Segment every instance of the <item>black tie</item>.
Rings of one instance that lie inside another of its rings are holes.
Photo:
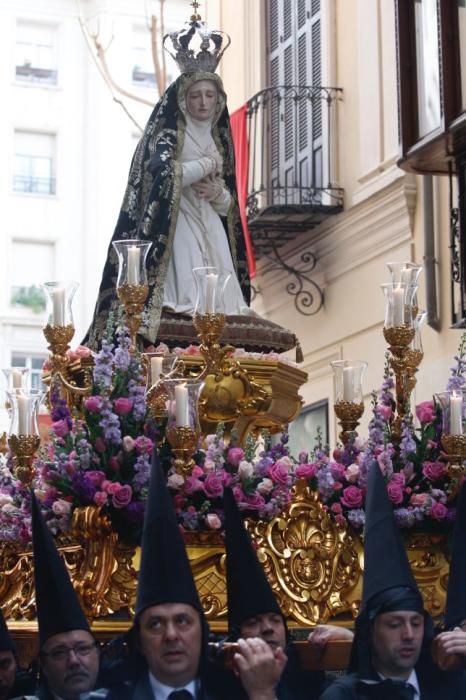
[[[415,695],[415,689],[412,685],[402,681],[388,679],[383,681],[380,685],[389,689],[390,693],[390,698],[393,693],[393,700],[413,700]]]
[[[182,690],[176,690],[171,692],[168,697],[168,700],[193,700],[193,696],[192,696],[191,692],[185,689],[180,689]]]

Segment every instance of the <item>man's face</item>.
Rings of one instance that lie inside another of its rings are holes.
[[[274,649],[278,647],[285,649],[286,645],[286,630],[283,618],[280,614],[274,613],[264,613],[247,619],[241,624],[240,629],[241,636],[246,639],[254,637],[258,637],[262,639],[270,645]]]
[[[186,97],[186,103],[188,111],[193,118],[200,120],[207,120],[213,115],[217,102],[217,89],[215,83],[209,80],[202,80],[196,82],[188,89]]]
[[[407,680],[419,657],[424,633],[424,616],[414,611],[395,611],[380,614],[374,620],[371,637],[372,661],[374,667],[381,675],[392,678],[398,678]]]
[[[17,667],[16,659],[12,651],[8,650],[9,651],[0,651],[0,700],[6,700],[9,696],[11,690],[14,685]]]
[[[160,682],[175,688],[184,686],[197,676],[201,652],[202,638],[202,629],[199,613],[190,605],[179,603],[168,603],[149,607],[141,613],[138,624],[139,642],[139,650],[145,658],[151,672]]]
[[[99,666],[99,653],[95,640],[87,630],[74,630],[51,636],[45,643],[41,650],[41,667],[50,688],[54,693],[65,700],[75,700],[80,694],[93,690],[96,682]]]

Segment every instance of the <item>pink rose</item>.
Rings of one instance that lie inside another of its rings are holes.
[[[345,473],[345,468],[343,464],[337,463],[333,462],[335,463],[331,463],[330,467],[330,471],[332,476],[335,480],[339,480],[343,478]]]
[[[242,448],[237,447],[229,448],[227,455],[227,462],[233,466],[237,467],[244,458],[244,452]]]
[[[73,351],[75,355],[78,359],[82,359],[87,358],[91,356],[91,350],[87,347],[82,345],[78,345]]]
[[[194,477],[190,476],[186,478],[185,483],[184,489],[186,494],[190,495],[194,493],[199,491],[203,491],[204,489],[203,483],[198,479]]]
[[[343,526],[346,524],[346,518],[341,514],[337,514],[335,518],[336,523]]]
[[[52,423],[51,428],[54,434],[58,437],[64,438],[69,432],[69,428],[68,424],[66,420],[59,420]]]
[[[183,476],[177,473],[173,473],[168,477],[167,482],[168,487],[174,489],[178,489],[182,487],[185,481]]]
[[[102,398],[99,396],[91,396],[85,400],[84,404],[86,409],[90,412],[99,413],[102,407]]]
[[[403,487],[405,484],[405,476],[404,474],[399,472],[395,472],[394,474],[393,472],[391,479],[390,478],[390,483],[396,483],[401,486]]]
[[[339,448],[335,448],[333,451],[332,455],[333,459],[337,462],[340,461],[343,455],[343,450]]]
[[[284,485],[287,485],[288,481],[288,469],[279,462],[276,462],[268,468],[268,474],[271,479],[276,483]]]
[[[216,514],[210,513],[212,514],[207,514],[205,519],[207,525],[209,529],[216,530],[220,529],[222,525],[220,518]]]
[[[341,514],[342,512],[342,507],[340,503],[333,503],[331,506],[331,511],[335,514]]]
[[[128,484],[121,486],[112,496],[112,502],[115,508],[123,508],[127,506],[131,501],[133,492],[131,486]]]
[[[186,502],[186,498],[181,494],[175,494],[173,497],[173,505],[175,509],[176,510],[180,510],[185,506]]]
[[[199,478],[203,476],[204,475],[204,471],[200,466],[196,465],[195,465],[192,470],[191,475],[196,478]]]
[[[103,491],[97,491],[94,495],[93,500],[96,505],[101,506],[99,507],[104,506],[107,502],[107,493]]]
[[[311,479],[315,477],[317,470],[317,464],[301,464],[296,467],[295,474],[297,478]]]
[[[274,488],[274,484],[272,480],[268,478],[264,478],[257,486],[257,490],[262,496],[270,494],[273,490]]]
[[[204,460],[203,469],[205,473],[207,473],[215,470],[216,466],[215,462],[211,459],[206,459]]]
[[[136,451],[140,454],[144,454],[151,455],[153,448],[153,441],[146,437],[142,435],[137,437],[134,441],[134,447]]]
[[[95,488],[100,487],[105,479],[105,473],[101,471],[95,471],[89,470],[84,473],[86,480],[90,482]]]
[[[349,465],[345,473],[345,477],[348,482],[352,483],[356,482],[359,476],[360,470],[360,468],[358,464],[354,464]]]
[[[260,494],[256,493],[253,495],[245,495],[242,502],[246,505],[247,509],[259,511],[263,509],[265,505],[265,500]]]
[[[429,423],[433,421],[435,417],[435,410],[434,403],[431,399],[430,401],[424,401],[417,405],[415,409],[416,415],[421,424]]]
[[[403,500],[403,487],[398,483],[391,480],[387,486],[387,490],[390,501],[394,504],[397,505],[401,504]]]
[[[434,501],[432,505],[430,513],[431,517],[437,520],[442,520],[446,518],[448,511],[447,507],[444,504]]]
[[[291,459],[287,456],[282,456],[284,457],[279,458],[276,463],[285,468],[286,468],[288,472],[293,467],[293,463]]]
[[[59,499],[53,503],[52,508],[53,513],[58,516],[63,516],[69,514],[71,510],[71,503],[62,499]]]
[[[220,497],[223,493],[223,484],[221,475],[215,472],[210,472],[206,477],[204,483],[204,490],[207,497],[212,498]]]
[[[118,490],[122,487],[120,483],[118,482],[112,482],[108,480],[104,480],[101,484],[100,486],[103,491],[107,492],[107,494],[113,495],[118,492]]]
[[[392,418],[393,412],[392,406],[388,406],[384,404],[379,404],[376,409],[377,414],[378,414],[383,420],[388,421]]]
[[[426,502],[428,497],[427,494],[423,493],[418,493],[416,494],[412,494],[412,495],[410,499],[410,505],[414,506],[418,506],[420,507],[424,506]]]
[[[355,486],[347,486],[343,491],[343,495],[340,499],[340,502],[345,506],[349,508],[358,508],[362,506],[363,502],[363,494],[361,489]]]
[[[446,467],[444,463],[438,462],[424,462],[423,469],[423,475],[431,481],[437,481],[443,477],[446,473]]]
[[[133,400],[125,397],[121,397],[116,399],[114,403],[114,411],[119,415],[125,416],[129,414],[133,407]]]

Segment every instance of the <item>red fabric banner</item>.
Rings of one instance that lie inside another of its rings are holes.
[[[249,157],[249,148],[247,136],[247,125],[246,121],[247,109],[247,105],[244,105],[230,115],[230,120],[234,149],[237,186],[240,214],[245,239],[246,253],[250,277],[254,278],[256,271],[256,267],[253,246],[247,222],[246,209],[248,179]]]

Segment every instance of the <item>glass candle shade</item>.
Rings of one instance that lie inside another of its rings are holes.
[[[199,416],[198,404],[200,395],[205,382],[182,378],[164,379],[163,384],[168,394],[167,409],[168,421],[167,428],[179,427],[190,428],[196,432],[200,432]]]
[[[419,311],[413,321],[414,331],[414,335],[413,340],[411,346],[411,350],[419,353],[423,353],[422,338],[422,329],[425,323],[427,315],[427,311]]]
[[[38,421],[38,414],[40,405],[45,395],[42,390],[35,390],[13,389],[6,392],[10,407],[11,412],[10,417],[11,421],[9,431],[9,435],[39,436]]]
[[[367,362],[363,361],[343,360],[339,360],[330,363],[335,376],[335,403],[344,402],[355,403],[359,404],[363,402],[363,395],[362,384],[363,376],[367,367]]]
[[[128,239],[115,241],[112,244],[118,256],[119,267],[117,281],[117,287],[121,287],[127,285],[138,286],[147,284],[146,258],[152,243],[135,239]]]
[[[214,267],[205,267],[201,268],[194,268],[193,273],[195,278],[197,294],[195,308],[195,314],[203,315],[208,314],[224,314],[225,310],[224,298],[225,294],[225,289],[231,276],[229,272],[224,271]]]
[[[72,302],[76,291],[78,287],[78,283],[71,281],[52,281],[41,284],[41,287],[45,290],[47,301],[47,325],[64,327],[69,326],[74,327],[72,308]]]
[[[417,290],[417,286],[406,286],[402,284],[394,283],[386,283],[381,285],[385,298],[385,317],[384,324],[385,328],[391,328],[406,327],[413,328],[413,312],[414,298]]]
[[[404,285],[405,287],[416,286],[418,281],[419,276],[422,269],[422,265],[410,262],[390,262],[386,264],[391,275],[391,280],[394,285]]]
[[[174,354],[169,354],[161,352],[151,352],[141,354],[143,365],[147,371],[146,391],[147,391],[160,380],[170,375],[173,371],[178,363],[179,357]]]
[[[442,432],[447,435],[464,435],[466,431],[466,390],[456,390],[452,391],[446,391],[435,395],[441,406],[442,412]]]
[[[29,385],[30,377],[30,372],[29,368],[21,367],[12,367],[10,368],[4,368],[2,371],[6,379],[7,385],[6,390],[10,391],[14,389],[22,389],[27,390]]]

